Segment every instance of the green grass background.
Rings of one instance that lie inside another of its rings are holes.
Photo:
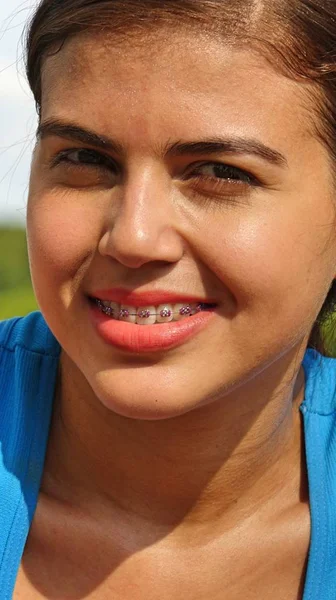
[[[15,316],[21,316],[37,309],[37,305],[32,288],[31,283],[28,264],[28,258],[26,246],[26,237],[24,229],[15,227],[0,227],[0,320],[6,319]]]

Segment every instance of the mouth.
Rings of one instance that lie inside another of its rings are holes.
[[[196,303],[183,303],[133,306],[129,304],[121,304],[95,297],[90,297],[89,301],[92,324],[99,337],[106,343],[120,350],[133,353],[145,353],[160,352],[173,349],[187,342],[196,336],[212,322],[215,316],[217,304],[200,302]]]
[[[118,303],[107,300],[102,300],[98,298],[91,297],[90,302],[103,314],[113,320],[140,325],[154,325],[181,321],[202,312],[209,311],[213,311],[218,304],[201,302],[193,303],[174,303],[176,304],[167,303],[158,305],[144,306],[137,307]]]

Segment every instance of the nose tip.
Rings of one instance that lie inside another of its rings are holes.
[[[102,240],[100,246],[100,252],[101,254],[112,258],[122,265],[131,269],[136,269],[140,267],[150,260],[150,253],[143,248],[141,252],[134,246],[134,239],[132,243],[127,242],[120,244],[116,244],[114,238],[113,240],[111,234],[107,233]]]
[[[141,229],[130,231],[126,229],[119,228],[116,224],[110,231],[106,232],[100,242],[99,248],[100,254],[110,257],[117,261],[124,266],[133,269],[137,269],[150,262],[169,264],[177,262],[183,256],[184,250],[184,246],[183,241],[177,232],[170,228],[159,228],[150,232],[145,232]]]

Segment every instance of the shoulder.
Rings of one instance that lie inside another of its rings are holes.
[[[55,388],[57,377],[60,348],[40,312],[36,312],[22,318],[16,318],[0,322],[0,581],[1,597],[11,598],[15,574],[20,563],[23,550],[35,509],[42,476],[50,426]]]
[[[40,312],[36,311],[24,317],[19,317],[4,321],[0,321],[0,351],[14,352],[17,348],[21,348],[23,351],[36,353],[58,357],[60,352],[60,348],[58,343],[51,332]]]
[[[303,365],[305,373],[305,399],[303,405],[305,410],[322,415],[330,415],[336,412],[336,359],[323,356],[318,352],[308,348],[304,358]]]
[[[15,471],[16,461],[22,459],[22,452],[27,453],[27,449],[32,439],[36,438],[36,427],[46,428],[48,423],[52,405],[59,360],[60,347],[48,327],[41,313],[36,312],[22,318],[16,318],[0,322],[0,484],[1,482],[1,463],[5,460],[7,467]]]
[[[15,409],[19,410],[38,394],[48,387],[48,381],[53,379],[58,365],[60,350],[59,344],[51,332],[40,312],[34,312],[25,317],[15,318],[0,322],[0,405],[2,409],[0,413],[0,431],[4,418],[4,406],[11,407],[10,415],[14,415]],[[10,418],[7,413],[6,420]]]

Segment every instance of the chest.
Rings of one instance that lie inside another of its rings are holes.
[[[297,600],[302,599],[309,542],[309,531],[286,544],[286,534],[281,545],[279,536],[265,540],[238,538],[232,544],[224,540],[201,547],[190,548],[186,550],[176,549],[165,540],[159,539],[150,546],[140,548],[135,552],[125,551],[125,541],[121,550],[120,540],[114,543],[108,534],[105,539],[92,535],[80,540],[72,539],[73,532],[60,536],[51,530],[47,540],[29,537],[17,580],[13,600],[36,600],[48,598],[100,600],[169,600],[225,600],[257,600],[269,598],[273,600]]]
[[[255,573],[242,571],[239,578],[233,579],[232,574],[213,572],[209,573],[199,572],[195,569],[185,568],[183,572],[174,573],[169,565],[165,565],[165,574],[155,573],[154,569],[145,564],[120,566],[118,572],[106,575],[105,580],[98,569],[94,576],[89,576],[88,572],[68,575],[61,573],[48,579],[37,570],[33,571],[20,570],[13,598],[15,600],[38,600],[48,598],[62,598],[62,600],[74,598],[85,598],[89,600],[154,600],[207,600],[222,600],[226,599],[235,600],[260,600],[260,598],[272,598],[272,600],[296,600],[301,599],[303,594],[302,573],[288,573],[284,571],[280,574],[268,574],[260,579],[263,574],[258,570],[259,578]]]

